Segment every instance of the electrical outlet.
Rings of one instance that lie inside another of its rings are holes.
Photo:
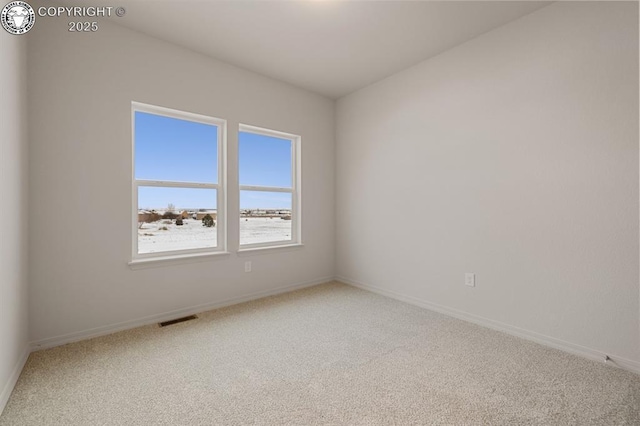
[[[475,287],[475,274],[473,273],[465,273],[465,284],[466,286]]]
[[[245,271],[246,272],[251,272],[252,270],[252,262],[250,261],[246,261],[244,265]]]

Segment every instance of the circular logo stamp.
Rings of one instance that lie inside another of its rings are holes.
[[[3,28],[9,33],[17,35],[23,34],[29,31],[35,24],[35,13],[32,7],[27,3],[23,1],[12,1],[3,7],[0,17],[0,20]]]

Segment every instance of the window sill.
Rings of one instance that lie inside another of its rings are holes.
[[[201,253],[180,255],[162,256],[138,259],[133,260],[128,263],[129,267],[133,270],[152,268],[188,263],[201,262],[212,260],[216,258],[228,257],[231,253],[227,252],[213,252],[211,253]]]
[[[297,250],[302,248],[305,246],[299,242],[294,244],[277,245],[273,246],[259,247],[244,248],[237,251],[237,255],[241,257],[262,254],[266,254],[274,252],[287,251]]]

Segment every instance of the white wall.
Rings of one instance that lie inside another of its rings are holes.
[[[31,257],[31,340],[49,339],[59,343],[58,336],[82,337],[85,330],[103,331],[119,324],[198,305],[220,302],[286,286],[332,278],[334,271],[334,103],[322,97],[228,65],[102,20],[98,32],[91,34],[69,34],[65,19],[41,18],[32,31],[29,52],[31,175],[30,195]],[[132,271],[127,264],[131,250],[131,100],[228,119],[229,173],[229,217],[238,213],[236,153],[237,129],[239,122],[302,135],[303,159],[303,249],[244,257],[236,256],[239,221],[229,220],[230,257],[203,262]],[[245,274],[243,266],[245,260],[253,261],[253,272]]]
[[[26,96],[26,39],[3,32],[0,35],[0,81],[2,81],[2,96],[0,96],[0,200],[2,200],[4,221],[0,236],[0,413],[4,407],[28,353],[28,334],[27,227],[27,190],[28,184],[26,116],[27,109]]]
[[[558,2],[337,101],[337,271],[343,279],[489,320],[565,343],[640,362],[638,211],[638,3],[598,2]],[[477,288],[464,287],[463,273],[477,273]]]

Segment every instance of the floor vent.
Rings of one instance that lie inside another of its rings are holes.
[[[193,320],[199,318],[195,315],[192,315],[184,317],[175,319],[168,321],[158,323],[160,327],[164,327],[179,323],[188,321]]]

